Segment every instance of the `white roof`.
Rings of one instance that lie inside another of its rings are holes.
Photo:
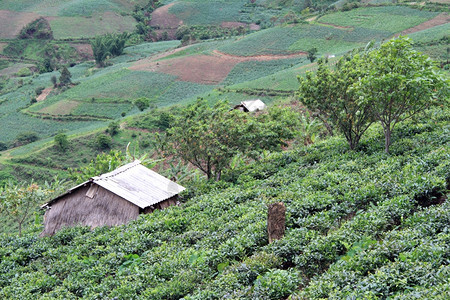
[[[44,207],[54,202],[74,190],[91,182],[95,183],[109,191],[119,196],[141,208],[145,208],[170,198],[182,192],[185,188],[153,171],[142,165],[140,161],[136,160],[111,172],[94,177],[87,181],[71,189],[65,194],[58,197],[43,206]]]
[[[250,112],[258,111],[262,110],[266,108],[266,105],[259,99],[254,100],[242,101],[241,104],[242,105]]]

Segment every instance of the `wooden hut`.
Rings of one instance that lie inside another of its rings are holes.
[[[264,110],[266,107],[265,103],[259,99],[255,99],[257,100],[253,100],[243,101],[239,104],[234,107],[234,109],[238,109],[245,112],[254,112]]]
[[[50,201],[41,207],[47,209],[44,218],[44,230],[40,236],[47,236],[52,235],[63,227],[80,225],[94,228],[100,226],[114,226],[126,223],[137,218],[140,213],[150,213],[155,209],[163,209],[169,206],[176,205],[178,196],[185,188],[149,169],[142,165],[139,160],[119,168],[109,173],[94,177],[87,181],[70,189],[64,194]]]

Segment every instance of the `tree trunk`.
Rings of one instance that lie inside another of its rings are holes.
[[[391,143],[391,131],[390,124],[385,127],[385,153],[389,153],[389,147]]]
[[[269,205],[268,209],[268,213],[267,226],[269,243],[271,243],[275,240],[281,239],[284,235],[285,231],[285,220],[286,206],[281,202],[277,202],[279,203],[274,203]]]

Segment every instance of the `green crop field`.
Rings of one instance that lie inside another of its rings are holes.
[[[60,0],[56,1],[52,0],[22,0],[18,1],[14,0],[2,0],[0,3],[0,9],[5,10],[10,10],[20,12],[34,12],[46,16],[89,16],[93,14],[107,12],[107,11],[122,12],[130,12],[134,5],[135,4],[147,3],[145,0],[136,0],[132,1],[118,0]]]
[[[229,74],[222,84],[226,85],[230,85],[238,83],[245,81],[249,81],[275,73],[284,69],[286,69],[305,61],[307,58],[294,58],[290,59],[286,59],[265,61],[254,61],[242,62],[236,65]]]
[[[220,24],[225,21],[239,21],[239,11],[247,1],[243,0],[237,1],[182,1],[177,3],[169,9],[169,12],[174,14],[186,24],[191,25],[197,24],[202,25],[207,25]]]
[[[82,16],[68,17],[59,17],[50,20],[50,25],[53,31],[53,34],[56,39],[73,38],[91,38],[97,35],[101,35],[109,33],[126,32],[132,32],[135,28],[136,22],[132,16],[122,16],[115,13],[105,13],[103,14],[96,14],[88,18]]]
[[[296,26],[290,26],[276,27],[250,34],[242,38],[240,38],[219,48],[220,51],[236,55],[248,56],[266,54],[288,54],[298,52],[304,52],[314,47],[318,48],[319,54],[345,52],[353,48],[358,47],[372,40],[380,40],[391,36],[390,32],[373,29],[361,28],[357,28],[353,30],[333,28],[329,26],[311,25],[298,25]]]
[[[423,11],[402,6],[385,6],[383,7],[370,7],[354,9],[349,11],[329,14],[319,18],[318,22],[333,24],[339,26],[343,26],[358,27],[385,31],[393,33],[401,32],[401,31],[420,24],[436,16],[438,13],[423,10]]]
[[[445,37],[449,37],[450,35],[450,23],[449,23],[437,26],[420,31],[413,33],[409,34],[408,36],[415,42],[419,42],[426,43],[439,40]]]
[[[297,75],[302,76],[308,71],[316,71],[316,64],[311,64],[309,61],[305,60],[303,62],[297,65],[287,69],[274,73],[270,75],[253,80],[239,83],[231,86],[229,88],[234,90],[247,89],[261,89],[279,91],[294,91],[298,90],[299,84],[297,79]]]

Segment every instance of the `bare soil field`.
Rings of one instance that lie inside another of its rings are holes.
[[[214,50],[211,55],[195,55],[176,58],[157,61],[158,58],[146,59],[138,61],[129,69],[135,70],[166,73],[177,76],[179,80],[184,81],[205,84],[217,84],[223,81],[234,67],[237,63],[248,61],[264,61],[290,58],[307,55],[303,52],[286,55],[274,55],[242,56],[238,56],[227,54]]]
[[[442,25],[450,22],[450,16],[446,13],[442,13],[440,14],[434,18],[411,28],[405,30],[400,33],[403,35],[409,34],[420,31],[440,25]]]
[[[52,87],[48,87],[50,88],[45,88],[37,98],[36,97],[37,102],[44,101],[46,98],[50,93],[53,89]]]
[[[21,29],[26,25],[41,16],[35,13],[18,12],[14,12],[6,10],[0,10],[0,38],[5,38],[10,39],[14,38],[19,34]]]
[[[176,3],[172,3],[161,7],[154,10],[152,14],[152,18],[150,22],[150,26],[162,29],[175,29],[182,25],[183,21],[181,20],[173,14],[169,13],[169,9]]]

